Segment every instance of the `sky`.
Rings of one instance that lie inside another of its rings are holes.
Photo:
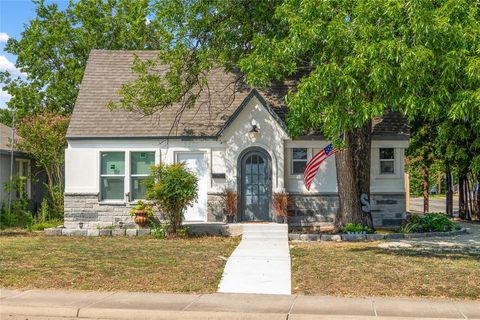
[[[16,56],[10,54],[4,51],[6,41],[10,38],[20,39],[22,32],[29,21],[35,17],[35,4],[30,0],[0,0],[0,71],[8,71],[12,74],[17,75],[21,75],[21,73],[15,66]],[[0,90],[0,108],[5,108],[7,102],[10,98],[7,92]],[[64,9],[68,4],[68,0],[46,0],[45,3],[57,3],[60,9]],[[1,89],[2,85],[0,82],[0,89]]]

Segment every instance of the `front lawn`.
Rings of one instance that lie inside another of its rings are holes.
[[[109,290],[163,292],[200,292],[204,293],[215,292],[222,274],[225,262],[240,240],[232,238],[209,237],[166,240],[158,240],[153,238],[133,237],[80,237],[76,238],[60,237],[49,237],[41,235],[8,235],[0,237],[0,287],[25,289],[30,288],[55,289]]]
[[[406,249],[398,250],[378,248],[378,242],[362,243],[328,243],[296,243],[291,245],[292,267],[292,277],[294,292],[302,294],[314,294],[344,296],[394,296],[417,297],[436,297],[460,299],[473,299],[480,300],[480,256],[461,252],[449,253],[420,252]]]

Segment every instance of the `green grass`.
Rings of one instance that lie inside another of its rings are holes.
[[[292,277],[294,292],[302,294],[314,294],[344,296],[382,296],[431,297],[480,300],[480,255],[469,254],[464,252],[446,253],[419,252],[412,250],[399,250],[383,249],[378,247],[379,242],[371,243],[298,243],[291,245],[292,267]]]
[[[229,256],[239,242],[238,238],[228,238],[212,237],[160,240],[152,238],[102,237],[48,237],[43,235],[23,234],[16,235],[8,234],[0,236],[0,287],[23,289],[35,288],[48,289],[73,289],[111,291],[115,290],[155,292],[195,292],[208,293],[216,291],[225,263],[225,257]]]

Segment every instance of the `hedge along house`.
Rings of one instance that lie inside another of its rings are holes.
[[[236,74],[217,69],[208,74],[208,90],[204,90],[193,108],[184,110],[179,103],[150,117],[146,117],[120,110],[111,112],[107,107],[107,102],[119,100],[118,91],[121,85],[135,79],[131,67],[135,55],[142,59],[154,59],[157,53],[153,51],[107,51],[93,50],[90,55],[67,134],[65,197],[65,226],[69,228],[106,226],[133,223],[128,211],[136,201],[144,197],[145,189],[141,182],[149,173],[149,166],[162,162],[168,163],[183,162],[198,176],[199,197],[194,206],[185,212],[185,221],[205,222],[224,221],[221,194],[226,188],[236,190],[239,202],[236,222],[274,221],[271,210],[273,192],[287,191],[294,199],[288,222],[293,225],[308,225],[333,221],[338,205],[335,159],[331,156],[322,164],[309,192],[303,184],[303,171],[308,160],[329,143],[322,136],[308,136],[294,140],[289,137],[284,123],[288,110],[282,99],[288,90],[286,83],[261,92],[246,86]],[[405,120],[398,114],[391,112],[375,121],[373,132],[371,174],[372,210],[375,226],[397,226],[405,215],[404,155],[409,133]]]

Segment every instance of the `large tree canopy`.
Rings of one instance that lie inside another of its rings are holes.
[[[16,66],[26,74],[26,78],[14,78],[7,74],[0,75],[0,79],[4,84],[3,88],[13,96],[8,105],[14,107],[19,118],[43,111],[59,112],[67,114],[72,111],[89,53],[91,49],[142,49],[157,48],[162,37],[158,33],[154,23],[148,23],[147,17],[151,11],[148,0],[131,1],[127,0],[89,0],[71,1],[65,11],[59,10],[56,4],[45,4],[43,0],[36,0],[36,17],[27,24],[19,39],[9,39],[5,51],[17,56]],[[7,110],[1,110],[0,121],[9,125],[12,114]]]
[[[205,72],[214,66],[221,65],[228,70],[238,66],[250,84],[261,87],[267,86],[273,81],[301,75],[298,87],[287,96],[289,108],[288,124],[292,137],[313,131],[322,131],[326,137],[339,143],[340,133],[345,133],[344,152],[337,153],[337,171],[340,201],[340,214],[350,214],[347,220],[366,222],[360,210],[358,194],[369,193],[370,186],[369,177],[371,121],[389,109],[400,111],[412,120],[419,115],[427,119],[444,115],[450,120],[460,120],[478,123],[480,100],[480,2],[461,0],[333,0],[329,1],[307,0],[292,0],[259,2],[244,0],[227,1],[187,0],[168,1],[158,0],[156,8],[156,20],[166,39],[158,59],[153,62],[137,62],[135,69],[139,74],[138,81],[122,87],[123,100],[113,106],[148,114],[168,107],[174,102],[184,101],[191,105],[197,94],[185,95],[194,88],[199,92],[206,84]],[[164,77],[149,73],[150,68],[158,63],[172,65],[170,72]],[[340,227],[345,219],[340,219]]]

